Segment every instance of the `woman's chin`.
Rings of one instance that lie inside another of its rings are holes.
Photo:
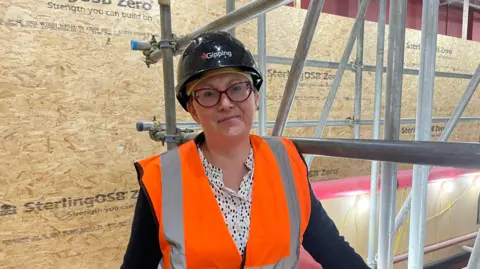
[[[219,126],[218,130],[218,134],[224,137],[236,137],[244,135],[249,133],[249,132],[245,127],[243,124],[236,124],[238,125],[224,126]]]

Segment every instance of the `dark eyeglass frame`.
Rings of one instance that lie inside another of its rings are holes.
[[[222,99],[223,94],[225,94],[230,101],[234,103],[241,103],[248,99],[252,93],[253,91],[253,86],[251,82],[249,81],[244,81],[242,82],[238,82],[231,85],[227,88],[221,91],[214,88],[208,87],[198,89],[193,91],[192,94],[194,100],[201,106],[206,108],[210,108],[216,106]],[[197,93],[206,90],[212,90],[216,91],[220,93],[218,100],[215,104],[208,106],[201,104],[202,103],[198,100],[198,96]],[[241,84],[247,84],[247,87],[249,91],[246,97],[242,100],[238,101],[232,100],[232,99],[228,94],[227,92],[233,87],[238,85]]]

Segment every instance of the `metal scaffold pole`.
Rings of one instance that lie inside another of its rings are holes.
[[[176,117],[175,102],[176,104],[174,85],[174,62],[173,58],[174,54],[173,36],[172,32],[170,0],[159,0],[160,7],[161,27],[161,37],[160,46],[162,53],[163,61],[164,93],[166,128],[166,135],[167,149],[171,149],[177,146],[175,139],[173,139],[176,134]]]
[[[199,28],[192,32],[182,37],[178,40],[176,53],[178,54],[182,53],[190,41],[197,35],[204,32],[212,30],[228,30],[236,26],[252,19],[256,17],[261,14],[265,13],[276,8],[288,4],[294,0],[257,0],[249,3],[235,10],[224,16],[223,16],[212,22]]]
[[[235,9],[235,0],[226,0],[226,13],[228,14],[234,11]],[[236,32],[235,27],[230,28],[228,31],[232,36],[236,36]]]
[[[325,0],[320,0],[316,1],[310,1],[310,5],[308,10],[297,47],[284,92],[272,133],[275,136],[281,136],[287,122],[289,113],[294,100],[296,88],[297,88],[305,63],[309,50],[320,16]]]
[[[469,84],[460,101],[452,115],[450,119],[447,123],[443,132],[439,141],[446,142],[452,133],[457,123],[461,118],[461,116],[466,108],[476,90],[480,83],[480,64],[479,64],[471,79]]]
[[[388,53],[386,93],[385,113],[384,136],[384,140],[399,140],[403,76],[405,37],[406,14],[407,0],[390,1],[390,15]],[[378,269],[393,269],[394,228],[397,181],[397,163],[389,162],[384,162],[382,166],[379,225],[378,256]]]
[[[386,0],[379,0],[379,13],[378,17],[376,67],[375,80],[374,106],[373,125],[373,139],[380,139],[380,134],[381,106],[383,82],[384,45],[386,17]],[[376,249],[376,234],[378,206],[377,202],[378,200],[379,161],[373,161],[371,168],[370,203],[369,235],[368,250],[368,257],[367,262],[371,269],[376,267],[375,259]]]
[[[305,66],[315,67],[320,68],[334,69],[338,69],[340,63],[336,62],[325,61],[319,60],[312,60],[310,59],[306,61]],[[464,79],[471,79],[473,74],[457,73],[437,71],[435,73],[435,77],[455,78]],[[272,64],[291,65],[292,61],[292,58],[277,56],[267,56],[267,62]],[[419,71],[415,69],[404,68],[404,75],[419,75]],[[367,65],[363,64],[363,72],[376,72],[376,66]],[[347,66],[345,70],[354,71],[353,66]],[[386,67],[383,70],[384,74],[386,71]]]
[[[308,127],[313,127],[317,125],[317,120],[292,120],[287,122],[286,126],[287,128]],[[325,126],[342,126],[351,127],[351,120],[328,120]],[[197,130],[201,129],[201,125],[195,122],[177,122],[177,127],[193,129]],[[473,122],[477,123],[480,121],[480,117],[461,117],[458,122]],[[451,119],[444,117],[439,117],[437,118],[433,118],[432,121],[434,123],[446,123]],[[416,118],[401,118],[401,124],[415,124]],[[360,124],[369,126],[374,124],[374,120],[364,120],[366,119],[360,121]],[[272,128],[275,122],[273,121],[267,121],[267,128]],[[253,128],[258,128],[258,121],[253,122]],[[380,125],[385,121],[380,120]]]
[[[266,77],[266,62],[292,65],[275,123],[271,124],[273,128],[272,136],[282,136],[304,66],[312,66],[337,69],[335,77],[320,118],[316,124],[315,137],[320,137],[326,125],[348,125],[347,121],[327,121],[345,70],[355,71],[355,90],[353,139],[327,139],[286,137],[294,142],[302,154],[308,154],[307,163],[310,168],[314,155],[367,160],[372,160],[371,189],[371,211],[369,231],[368,263],[371,268],[393,269],[393,240],[395,233],[395,208],[397,181],[397,162],[414,164],[414,184],[412,190],[412,217],[409,256],[409,268],[421,268],[423,261],[422,249],[424,245],[426,189],[428,174],[432,165],[471,169],[480,168],[480,146],[467,143],[450,143],[428,142],[432,123],[433,87],[435,76],[445,77],[472,78],[465,93],[442,134],[441,141],[446,141],[455,127],[480,81],[480,64],[473,75],[435,72],[435,52],[438,23],[438,0],[425,0],[422,24],[421,65],[419,70],[404,69],[405,28],[407,0],[391,1],[388,59],[387,68],[383,67],[386,14],[386,0],[380,0],[378,25],[376,66],[363,66],[364,19],[370,0],[359,0],[358,13],[339,63],[307,60],[308,53],[325,0],[311,1],[294,58],[292,59],[266,55],[266,17],[264,13],[294,0],[258,0],[235,10],[235,0],[226,0],[227,14],[208,24],[178,39],[172,33],[171,11],[170,0],[157,0],[160,6],[161,38],[160,42],[135,42],[135,50],[143,50],[147,58],[147,66],[161,59],[163,63],[165,110],[165,128],[158,122],[137,123],[137,131],[149,130],[151,138],[156,141],[165,141],[169,150],[177,146],[180,134],[182,142],[192,139],[195,135],[178,133],[175,110],[174,65],[173,57],[182,53],[193,37],[200,33],[211,30],[227,30],[235,36],[235,26],[258,16],[258,61],[261,74]],[[400,119],[403,74],[419,75],[419,91],[416,123],[417,127],[416,141],[399,141],[400,122],[413,122],[413,119]],[[362,73],[375,71],[375,96],[373,121],[361,120]],[[266,131],[269,126],[266,116],[266,80],[261,89],[258,116],[259,134],[267,140]],[[382,164],[378,250],[378,264],[375,260],[375,235],[377,223],[377,196],[379,165],[380,160]],[[387,73],[385,120],[380,120],[383,72]],[[360,139],[360,124],[373,124],[373,140]],[[347,64],[357,40],[357,53],[354,65]],[[384,140],[380,140],[380,124],[384,123]],[[292,121],[293,126],[307,126],[306,122]]]
[[[267,48],[266,39],[266,14],[262,14],[258,16],[257,21],[258,48],[258,63],[260,71],[263,77],[266,77],[267,70],[266,61],[266,46]],[[262,136],[266,136],[267,126],[267,81],[268,80],[264,79],[260,91],[259,103],[258,118],[258,134]]]
[[[480,229],[479,231],[476,238],[471,254],[468,264],[466,268],[469,269],[476,269],[480,268]]]
[[[422,22],[419,84],[417,102],[417,117],[415,135],[415,140],[420,141],[426,141],[430,140],[431,132],[434,90],[438,26],[439,4],[439,0],[424,0],[422,8]],[[414,165],[413,170],[412,189],[411,194],[412,204],[409,240],[409,250],[408,269],[419,269],[423,268],[424,254],[423,254],[426,223],[426,209],[429,171],[429,166],[424,166]]]
[[[181,55],[185,49],[193,38],[199,34],[209,31],[216,30],[223,30],[227,31],[241,24],[269,11],[292,2],[294,0],[255,0],[237,9],[231,10],[232,6],[227,6],[227,14],[177,39],[176,37],[173,48],[174,55]],[[157,47],[155,43],[153,46],[147,42],[132,41],[136,44],[132,48],[132,50],[142,50],[145,52],[149,51],[146,61],[148,65],[157,63],[164,55],[153,48]],[[170,6],[170,0],[157,0],[164,6]]]
[[[440,137],[439,141],[444,142],[448,141],[449,138],[456,126],[459,121],[461,121],[461,116],[465,110],[476,90],[480,82],[480,64],[479,64],[468,86],[460,100],[452,115],[449,119]],[[395,233],[400,228],[406,217],[411,205],[411,193],[409,193],[396,218],[395,223]],[[432,169],[429,167],[429,171]]]
[[[363,72],[364,38],[364,17],[359,22],[359,30],[357,38],[356,47],[356,58],[354,66],[355,66],[355,91],[354,106],[353,129],[353,138],[357,139],[360,138],[360,124],[359,122],[361,118],[361,108],[362,96],[363,76]],[[358,0],[358,7],[360,8],[361,4],[363,0]]]
[[[328,115],[330,111],[336,96],[337,91],[339,87],[344,73],[347,67],[348,62],[360,29],[361,22],[364,18],[367,8],[371,0],[364,0],[361,4],[359,9],[349,37],[339,65],[327,99],[323,108],[321,116],[316,126],[315,131],[314,137],[321,137],[322,133],[327,121]],[[309,169],[313,160],[313,156],[307,156],[306,161]],[[286,116],[285,119],[286,122]]]
[[[367,160],[371,161],[374,160],[386,162],[396,162],[410,164],[431,165],[455,168],[472,169],[480,169],[480,144],[476,143],[442,142],[422,141],[379,140],[357,139],[337,139],[307,138],[291,137],[285,136],[285,138],[290,140],[296,144],[300,153],[352,159]],[[153,133],[152,138],[156,141],[161,141],[162,133],[157,134]],[[184,141],[188,141],[196,137],[196,134],[187,134]],[[269,139],[274,136],[264,136],[263,139]]]
[[[463,0],[463,7],[462,26],[462,39],[467,39],[468,35],[469,14],[470,0]],[[472,26],[473,28],[473,25]]]

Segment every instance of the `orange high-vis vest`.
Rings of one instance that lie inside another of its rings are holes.
[[[159,242],[163,257],[161,264],[163,269],[196,269],[219,268],[223,269],[246,268],[279,268],[289,269],[298,268],[300,248],[304,233],[310,217],[310,195],[306,167],[293,143],[285,138],[271,138],[265,139],[255,135],[250,135],[254,156],[254,171],[250,230],[249,237],[244,256],[240,254],[232,238],[205,173],[194,141],[190,141],[176,148],[155,156],[137,162],[140,183],[146,192],[156,216],[159,232]]]

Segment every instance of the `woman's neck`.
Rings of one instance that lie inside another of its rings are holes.
[[[250,151],[250,137],[246,136],[245,138],[232,140],[230,139],[226,139],[210,138],[206,136],[205,139],[205,143],[203,146],[203,150],[207,152],[207,157],[212,164],[220,168],[224,168],[226,164],[234,162],[235,163],[241,162],[242,163],[247,159]]]

